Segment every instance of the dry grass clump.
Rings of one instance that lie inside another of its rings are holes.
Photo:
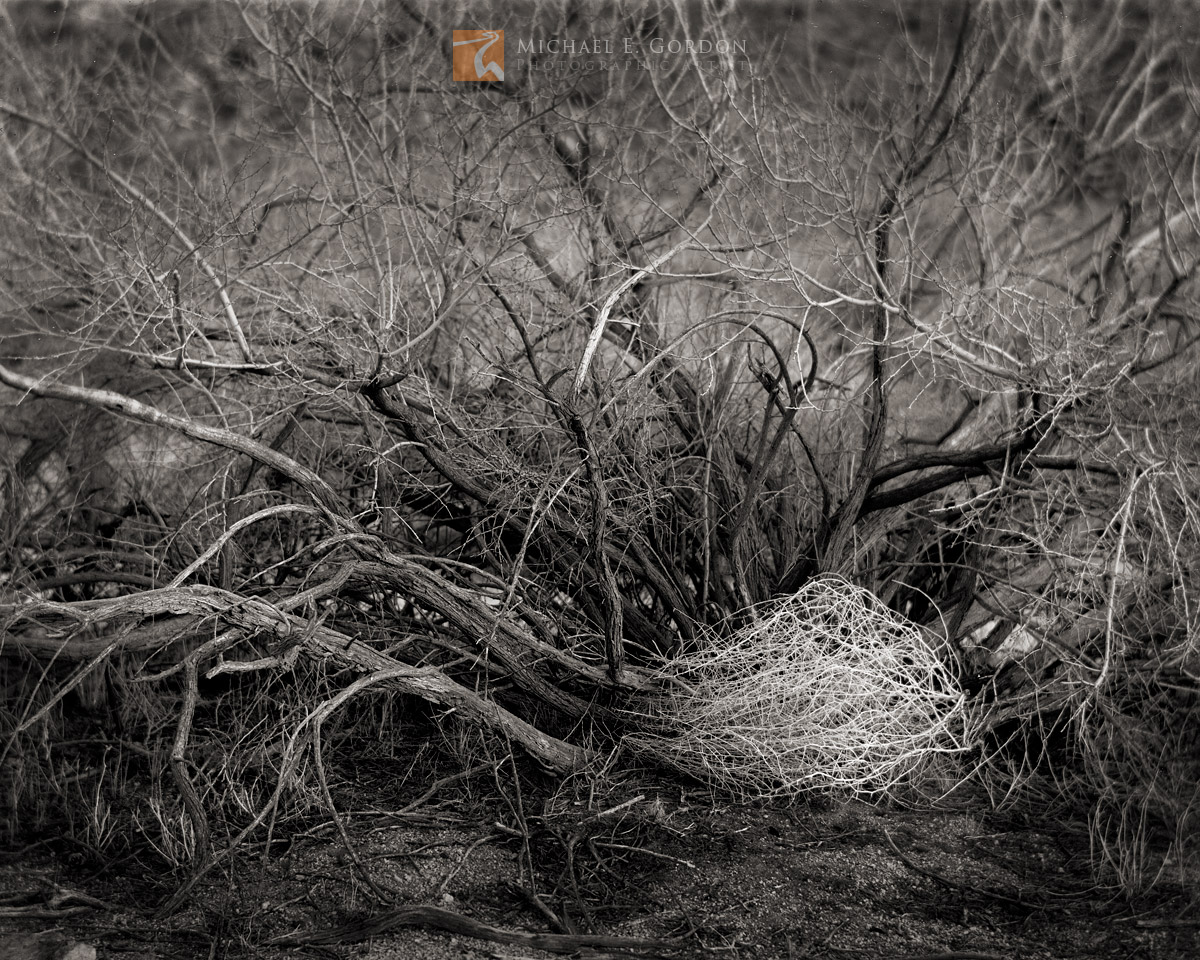
[[[794,595],[760,608],[754,620],[727,638],[711,635],[660,670],[663,691],[638,711],[643,730],[631,740],[634,749],[738,797],[794,797],[817,794],[895,795],[901,788],[919,785],[932,760],[961,749],[965,699],[952,675],[916,625],[884,607],[871,593],[835,577],[812,580]]]

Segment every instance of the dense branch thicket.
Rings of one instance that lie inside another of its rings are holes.
[[[384,723],[396,691],[426,701],[565,773],[633,722],[673,659],[747,624],[756,605],[795,594],[818,576],[841,575],[940,642],[973,696],[977,771],[1000,802],[1028,795],[1049,771],[1058,797],[1091,805],[1100,860],[1131,886],[1155,879],[1150,840],[1163,836],[1181,863],[1196,824],[1200,398],[1195,347],[1200,180],[1194,18],[1151,2],[971,5],[879,4],[880,29],[865,35],[841,7],[701,3],[499,7],[470,19],[507,31],[508,67],[502,84],[450,81],[450,31],[465,19],[446,5],[279,5],[11,6],[4,11],[0,84],[0,288],[2,751],[13,831],[77,800],[111,803],[92,765],[54,742],[94,738],[153,784],[137,815],[170,857],[206,856],[211,817],[257,829],[321,768],[321,723]],[[616,37],[613,52],[537,58],[518,39]],[[653,37],[711,41],[711,53],[651,53]]]

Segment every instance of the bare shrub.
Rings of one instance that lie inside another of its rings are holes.
[[[1154,840],[1190,832],[1195,744],[1187,739],[1197,691],[1197,271],[1200,258],[1194,20],[1169,3],[941,4],[919,10],[880,0],[880,29],[862,30],[858,5],[813,4],[756,24],[749,4],[497,5],[488,12],[514,43],[568,35],[586,18],[590,34],[746,44],[746,56],[596,57],[602,69],[570,71],[519,49],[503,84],[452,82],[446,44],[466,7],[442,4],[152,4],[101,15],[72,3],[46,24],[16,5],[1,14],[0,129],[0,661],[0,766],[29,787],[8,790],[10,827],[48,820],[48,800],[96,810],[94,842],[113,836],[96,796],[114,783],[91,767],[74,792],[40,789],[90,763],[47,746],[85,738],[97,757],[111,741],[145,766],[162,824],[189,823],[189,840],[162,848],[204,862],[209,818],[254,832],[329,799],[324,750],[358,720],[352,705],[394,699],[484,730],[560,777],[589,767],[592,745],[678,670],[672,657],[715,656],[741,610],[776,608],[799,623],[807,587],[832,573],[879,599],[809,597],[868,625],[901,617],[932,633],[971,697],[972,742],[1012,734],[1015,751],[1045,728],[1070,739],[1051,784],[1056,803],[1096,810],[1097,859],[1121,880],[1156,876],[1139,861]],[[834,724],[824,759],[844,786],[893,789],[907,760],[899,745],[874,783]],[[979,772],[998,802],[1032,804],[1045,783],[989,750]],[[759,652],[809,635],[790,626],[735,645],[738,698],[752,704]],[[878,665],[894,624],[842,649]],[[911,679],[923,709],[942,680],[889,667],[873,676]],[[850,683],[817,639],[794,650],[830,667],[828,690]],[[242,712],[208,702],[235,673]]]

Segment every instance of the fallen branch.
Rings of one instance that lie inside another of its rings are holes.
[[[1148,929],[1187,928],[1200,927],[1200,919],[1180,919],[1172,920],[1168,919],[1160,920],[1143,920],[1135,921],[1135,926],[1139,928]]]
[[[42,620],[77,626],[116,620],[138,620],[167,613],[193,618],[215,619],[251,634],[271,633],[275,638],[272,648],[295,647],[314,659],[330,659],[341,666],[372,674],[387,672],[385,686],[458,712],[469,719],[499,731],[517,743],[549,770],[563,775],[579,768],[587,755],[581,748],[547,735],[498,704],[455,682],[433,667],[409,666],[346,634],[321,625],[314,625],[261,599],[242,596],[212,587],[196,586],[187,588],[165,589],[110,600],[14,605],[0,605],[0,622],[7,624],[5,646],[44,658],[56,657],[73,642],[46,635],[17,634],[15,627],[23,621],[42,625]],[[110,652],[117,653],[123,648],[117,641]]]
[[[671,941],[603,935],[532,933],[510,930],[489,925],[455,912],[428,905],[412,905],[395,908],[371,918],[318,932],[276,938],[269,942],[276,945],[332,945],[353,943],[380,936],[402,926],[427,926],[461,936],[559,953],[567,953],[606,948],[655,953],[676,950],[676,945]]]
[[[115,911],[120,909],[113,904],[99,899],[82,892],[48,883],[44,901],[36,903],[7,903],[0,905],[0,918],[49,919],[62,919],[95,910]],[[17,899],[29,899],[36,894],[18,894],[2,898],[9,901]]]
[[[339,497],[323,478],[306,466],[260,442],[225,428],[211,426],[165,412],[154,407],[113,391],[70,385],[24,375],[0,364],[0,383],[36,396],[80,403],[150,425],[172,429],[192,438],[217,445],[248,456],[292,480],[313,497],[336,523],[357,530],[357,525],[348,517]]]

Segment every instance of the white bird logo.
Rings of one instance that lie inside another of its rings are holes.
[[[503,68],[493,60],[485,65],[483,59],[486,52],[501,36],[497,31],[482,31],[482,37],[469,40],[457,41],[453,43],[455,47],[488,41],[475,53],[474,64],[477,79],[481,80],[490,72],[499,80],[504,80]]]

